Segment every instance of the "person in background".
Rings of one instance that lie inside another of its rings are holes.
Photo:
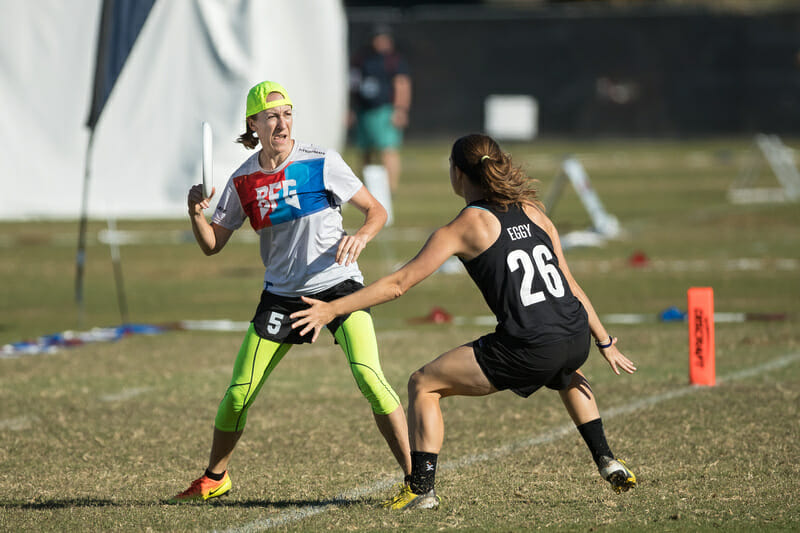
[[[381,163],[385,167],[391,191],[396,191],[401,171],[400,149],[403,138],[403,130],[408,126],[412,92],[410,72],[406,59],[396,50],[390,27],[378,24],[373,30],[370,45],[352,58],[350,73],[350,118],[354,131],[356,144],[362,152],[364,165]]]
[[[460,259],[499,322],[495,331],[444,353],[412,374],[408,384],[412,471],[410,479],[387,506],[393,509],[435,508],[440,504],[434,488],[436,467],[445,432],[439,400],[449,396],[485,396],[507,388],[525,398],[543,386],[557,390],[569,414],[586,443],[601,475],[617,493],[635,487],[636,477],[621,459],[616,459],[607,442],[595,396],[584,374],[579,370],[588,357],[591,337],[615,374],[636,372],[634,364],[616,348],[617,339],[608,335],[590,301],[569,271],[555,226],[546,215],[532,182],[490,136],[475,134],[459,138],[452,147],[450,158],[450,181],[455,194],[464,198],[466,205],[450,223],[434,232],[416,257],[395,272],[345,297],[326,302],[311,298],[302,298],[310,307],[293,313],[293,328],[316,337],[321,327],[339,316],[395,299],[436,271],[452,254]]]
[[[273,370],[293,345],[311,341],[311,335],[301,335],[290,327],[290,313],[306,306],[299,297],[308,296],[327,301],[363,288],[363,278],[356,261],[365,247],[386,223],[387,214],[337,152],[292,139],[293,104],[286,90],[276,82],[266,81],[252,87],[246,101],[246,131],[236,140],[250,150],[262,146],[238,168],[227,182],[210,224],[202,211],[209,206],[209,198],[204,197],[201,184],[191,187],[188,196],[189,215],[196,241],[206,256],[221,252],[233,233],[247,220],[259,236],[262,261],[266,270],[261,298],[237,356],[230,385],[218,406],[209,461],[205,472],[184,491],[169,499],[169,504],[220,497],[232,488],[227,466],[244,428],[249,408]],[[410,474],[410,455],[406,418],[398,397],[382,373],[372,318],[367,310],[359,310],[334,320],[328,327],[346,357],[358,387],[369,402],[380,431],[405,474]],[[342,228],[341,204],[349,203],[364,214],[364,223],[350,236]]]

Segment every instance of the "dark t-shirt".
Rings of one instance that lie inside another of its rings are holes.
[[[550,238],[547,233],[530,219],[519,205],[511,205],[506,213],[482,200],[470,204],[467,208],[480,208],[489,211],[500,220],[501,230],[498,239],[486,250],[474,259],[464,262],[465,268],[482,293],[486,302],[498,320],[497,334],[508,341],[534,346],[541,346],[561,341],[587,330],[588,326],[587,314],[581,303],[573,294],[561,270]]]
[[[393,78],[399,74],[409,75],[408,65],[404,58],[397,52],[382,54],[370,50],[355,59],[351,66],[351,92],[353,100],[352,104],[355,109],[360,110],[370,109],[393,103]]]

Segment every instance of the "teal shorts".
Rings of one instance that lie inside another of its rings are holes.
[[[402,131],[392,124],[392,117],[394,109],[392,105],[385,105],[380,107],[359,112],[357,117],[355,141],[358,147],[364,150],[371,149],[377,149],[381,150],[391,148],[399,148],[402,142]]]

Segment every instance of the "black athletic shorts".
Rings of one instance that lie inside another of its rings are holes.
[[[264,290],[252,321],[256,334],[263,339],[286,344],[295,344],[310,343],[313,336],[313,330],[301,337],[299,333],[302,328],[292,329],[291,324],[294,320],[290,318],[290,314],[296,311],[307,308],[308,304],[302,301],[300,297],[290,297],[277,295]],[[350,294],[363,288],[363,284],[353,280],[346,280],[331,288],[316,294],[308,295],[308,297],[328,302]],[[335,332],[350,315],[335,317],[327,326],[331,332]],[[369,308],[364,310],[369,312]]]
[[[482,337],[472,343],[477,362],[491,384],[499,390],[509,389],[521,396],[526,398],[543,386],[556,390],[562,390],[568,387],[575,371],[579,369],[587,359],[590,348],[590,334],[588,330],[558,342],[541,346],[531,346],[504,338],[494,333]]]

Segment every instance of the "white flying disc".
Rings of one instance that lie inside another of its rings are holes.
[[[213,143],[212,142],[212,132],[210,124],[206,122],[202,122],[202,135],[203,139],[202,150],[202,168],[203,194],[205,198],[210,198],[212,193],[213,185],[212,158]]]

